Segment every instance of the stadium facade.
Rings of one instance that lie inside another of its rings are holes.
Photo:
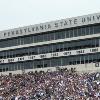
[[[50,69],[54,69],[58,67],[65,67],[69,68],[73,67],[77,69],[79,71],[96,71],[100,70],[100,63],[99,65],[100,59],[100,13],[94,13],[96,14],[91,14],[83,16],[76,17],[59,20],[50,22],[33,25],[22,27],[17,28],[3,31],[0,32],[0,73],[19,73],[22,71],[26,71],[39,70],[43,69],[46,70]]]

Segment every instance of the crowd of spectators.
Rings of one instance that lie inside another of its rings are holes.
[[[100,100],[100,74],[99,72],[89,73],[79,73],[77,72],[73,69],[69,70],[66,68],[62,69],[59,69],[55,71],[50,71],[45,72],[43,71],[37,72],[32,72],[20,74],[14,75],[11,74],[7,75],[1,75],[0,78],[0,100]]]

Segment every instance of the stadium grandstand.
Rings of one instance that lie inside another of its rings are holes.
[[[94,13],[96,14],[92,14],[70,18],[49,22],[33,25],[2,31],[0,33],[0,100],[100,100],[100,13]]]
[[[99,65],[100,59],[100,13],[94,13],[96,14],[91,14],[83,16],[76,17],[63,19],[61,20],[54,21],[23,27],[8,30],[2,31],[0,33],[0,73],[2,74],[17,73],[27,72],[35,70],[54,70],[58,67],[65,67],[69,68],[71,67],[76,68],[77,71],[100,71],[100,63]]]

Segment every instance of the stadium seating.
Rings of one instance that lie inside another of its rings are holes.
[[[13,74],[5,75],[1,75],[0,78],[0,100],[100,100],[100,74],[99,72],[89,73],[81,73],[81,74],[75,71],[75,69],[67,70],[69,69],[66,68],[62,69],[57,69],[56,71],[50,72],[47,71],[47,72],[42,71],[38,72],[31,72],[22,74],[12,75]]]

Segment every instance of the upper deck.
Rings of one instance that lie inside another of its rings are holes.
[[[96,14],[92,14],[81,16],[69,18],[64,19],[60,20],[54,21],[43,23],[38,24],[34,25],[33,25],[22,27],[12,29],[3,31],[0,32],[0,39],[4,39],[16,37],[21,36],[40,33],[51,31],[64,29],[69,28],[81,26],[93,24],[100,23],[100,13],[94,13]]]

